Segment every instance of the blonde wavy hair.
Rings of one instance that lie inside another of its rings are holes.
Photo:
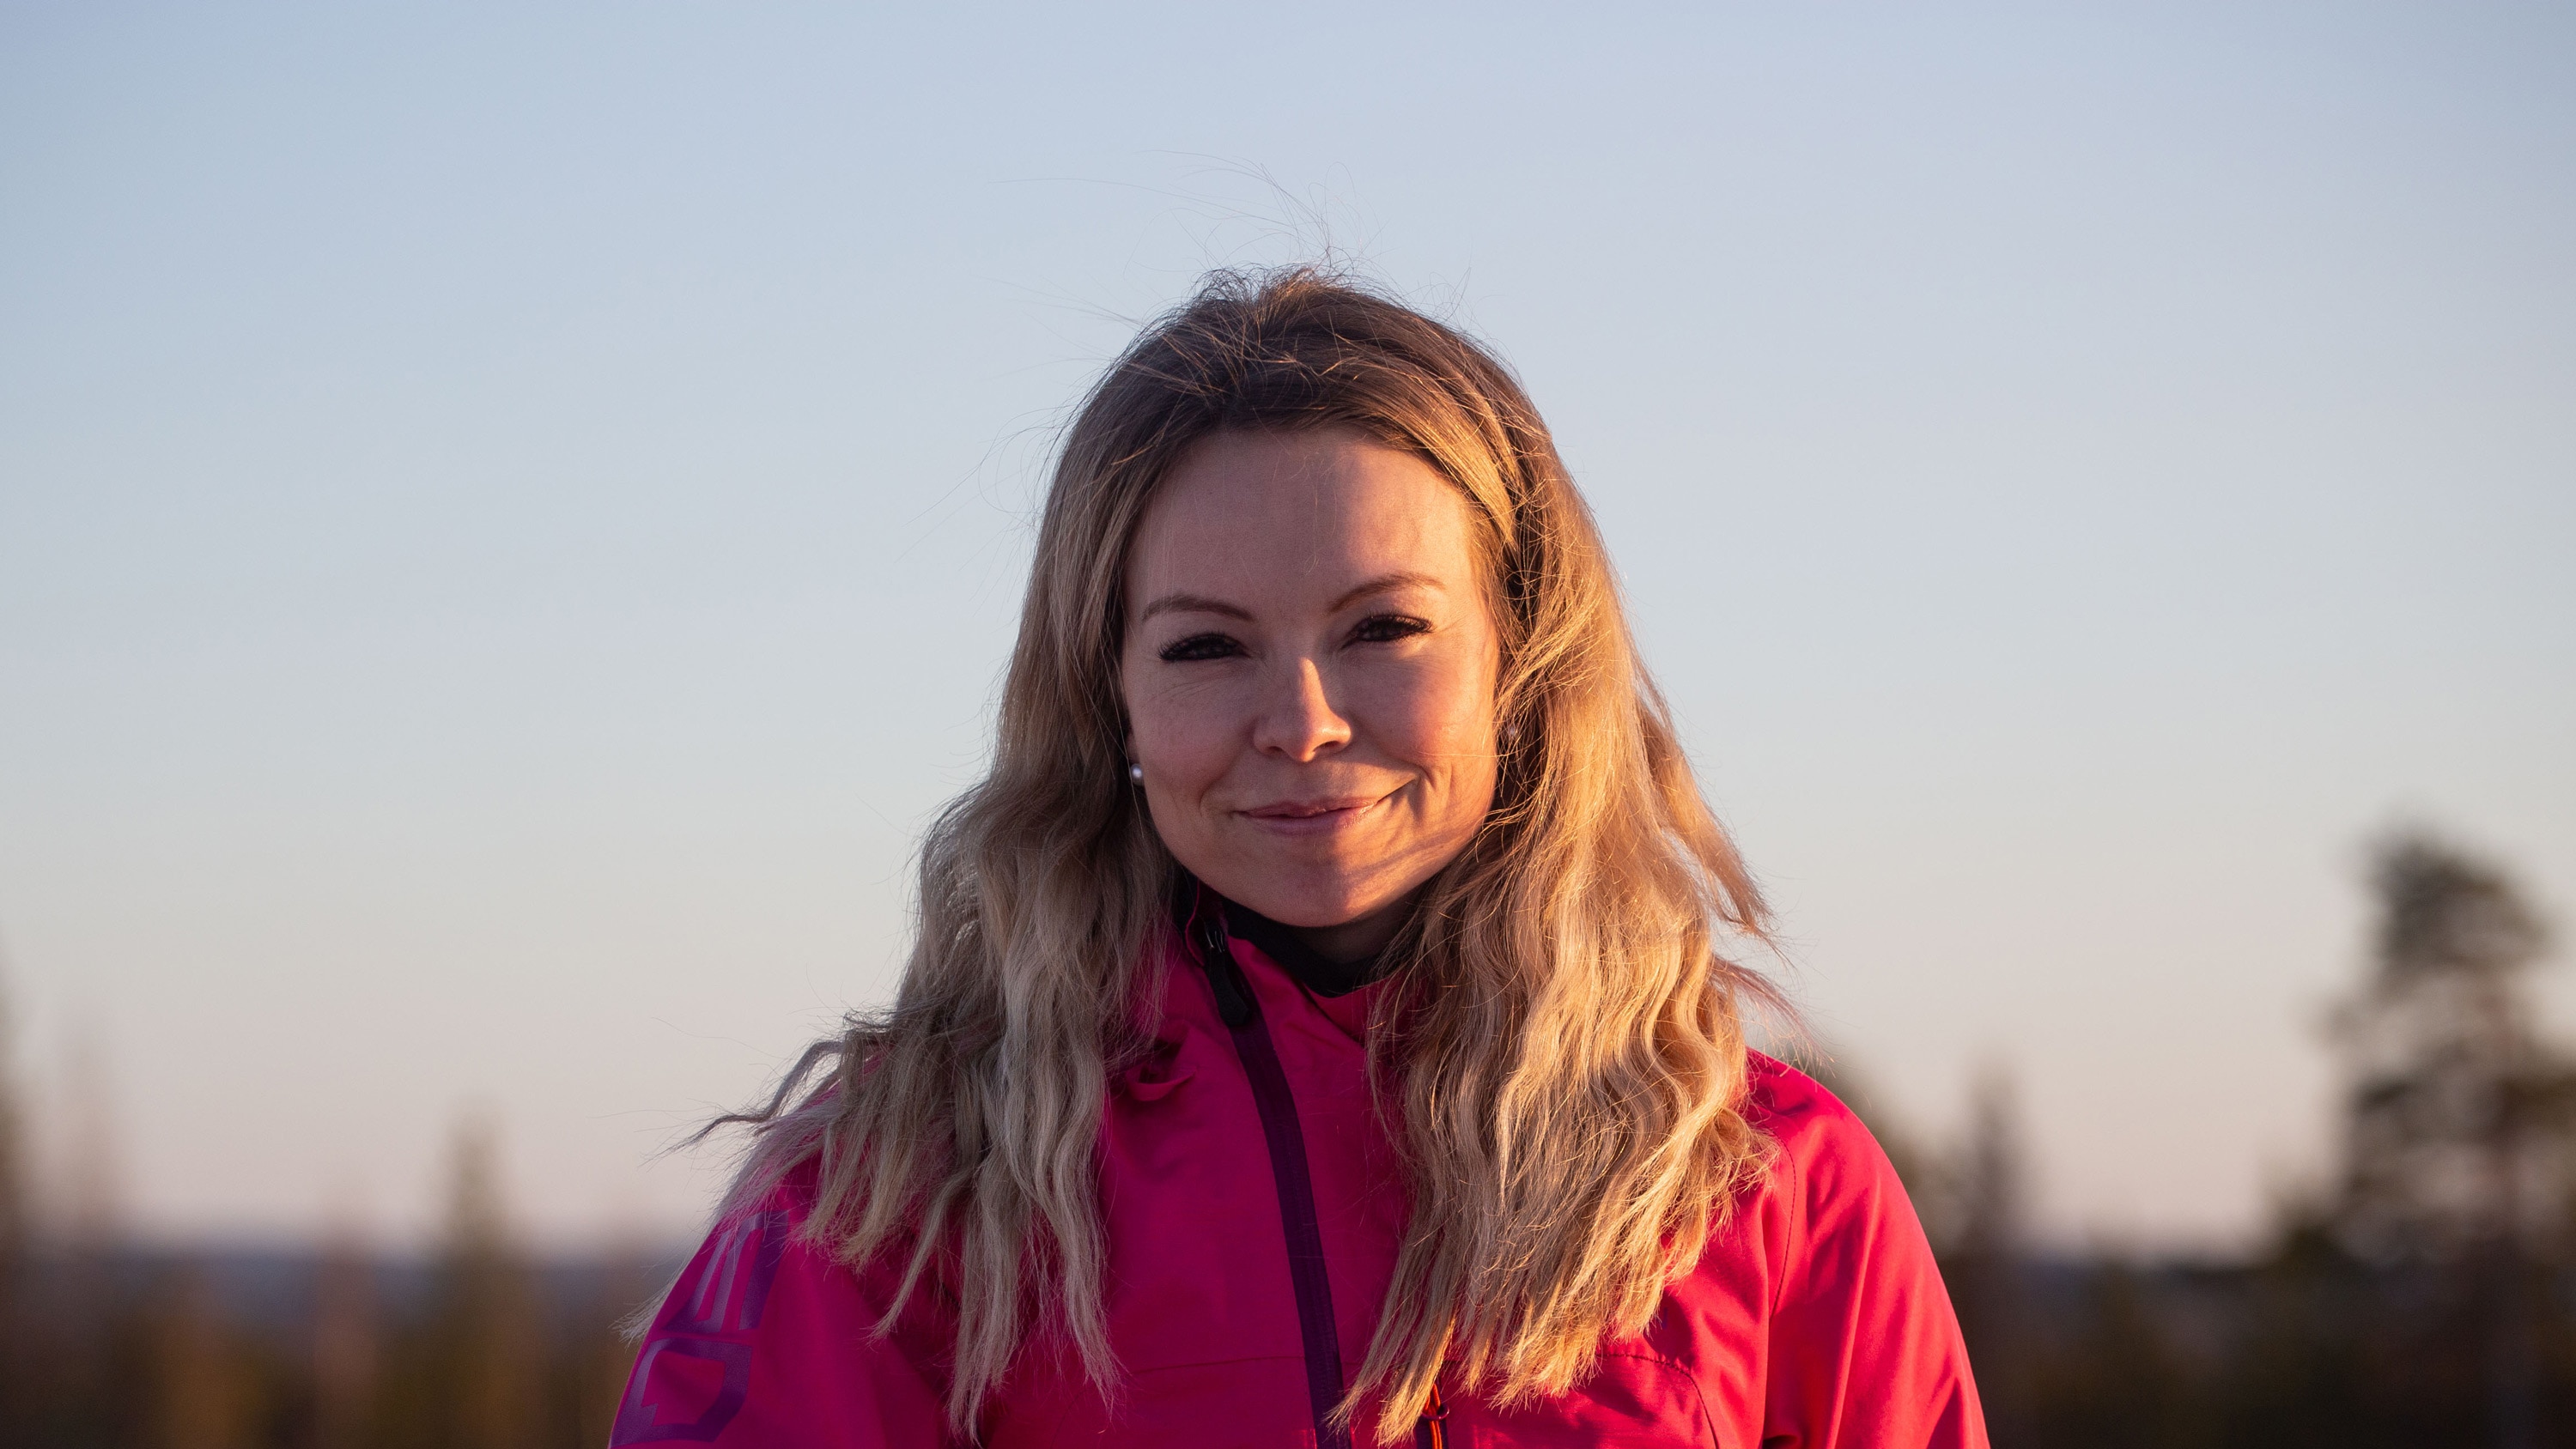
[[[1404,1435],[1445,1365],[1506,1404],[1565,1391],[1586,1377],[1604,1334],[1636,1335],[1763,1168],[1767,1144],[1743,1114],[1746,1007],[1777,1000],[1762,978],[1728,957],[1728,942],[1767,939],[1759,890],[1698,790],[1663,701],[1638,660],[1599,535],[1535,409],[1503,365],[1460,333],[1350,281],[1306,267],[1274,274],[1215,273],[1190,301],[1145,330],[1094,386],[1064,438],[1046,502],[988,776],[941,813],[921,849],[918,933],[893,1006],[812,1047],[763,1108],[728,1119],[757,1128],[727,1206],[738,1210],[819,1155],[819,1198],[802,1231],[847,1262],[899,1258],[905,1270],[884,1327],[929,1273],[954,1292],[960,1314],[948,1409],[962,1431],[1036,1329],[1062,1335],[1104,1394],[1118,1381],[1102,1310],[1103,1249],[1095,1151],[1110,1074],[1150,1044],[1177,870],[1125,775],[1120,674],[1127,546],[1161,485],[1193,443],[1222,430],[1349,428],[1427,459],[1460,489],[1481,526],[1502,646],[1496,716],[1504,748],[1494,809],[1462,853],[1432,880],[1390,958],[1401,963],[1373,1004],[1371,1070],[1410,1161],[1411,1220],[1369,1350],[1339,1414],[1380,1395],[1382,1443]]]

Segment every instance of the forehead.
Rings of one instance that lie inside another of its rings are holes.
[[[1391,572],[1427,573],[1455,592],[1472,587],[1479,567],[1471,507],[1458,488],[1424,459],[1345,428],[1293,432],[1225,432],[1203,439],[1186,453],[1148,508],[1131,545],[1126,572],[1129,611],[1172,589],[1238,600],[1257,592],[1287,600],[1337,593],[1353,582]]]

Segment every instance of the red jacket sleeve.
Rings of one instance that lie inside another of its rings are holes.
[[[759,1205],[718,1225],[668,1292],[641,1344],[612,1429],[611,1446],[664,1443],[716,1445],[721,1449],[868,1449],[956,1444],[945,1425],[946,1363],[954,1331],[953,1309],[931,1282],[918,1285],[889,1334],[875,1334],[900,1275],[899,1264],[882,1262],[854,1271],[793,1236],[811,1194],[792,1179]]]
[[[1795,1175],[1783,1185],[1798,1205],[1773,1315],[1763,1444],[1791,1449],[1983,1449],[1987,1442],[1980,1405],[1950,1300],[1912,1205],[1883,1150],[1854,1115],[1821,1087],[1772,1063],[1797,1082],[1780,1090],[1780,1113],[1769,1125],[1782,1149],[1775,1171]]]

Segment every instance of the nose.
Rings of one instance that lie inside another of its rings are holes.
[[[1315,661],[1310,658],[1296,658],[1289,669],[1275,676],[1254,722],[1254,748],[1304,764],[1347,743],[1351,737],[1350,723],[1335,710]]]

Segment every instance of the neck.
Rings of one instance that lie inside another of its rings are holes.
[[[1321,956],[1341,966],[1369,960],[1382,952],[1400,929],[1421,892],[1417,889],[1389,905],[1347,922],[1329,926],[1288,928],[1293,936]]]

